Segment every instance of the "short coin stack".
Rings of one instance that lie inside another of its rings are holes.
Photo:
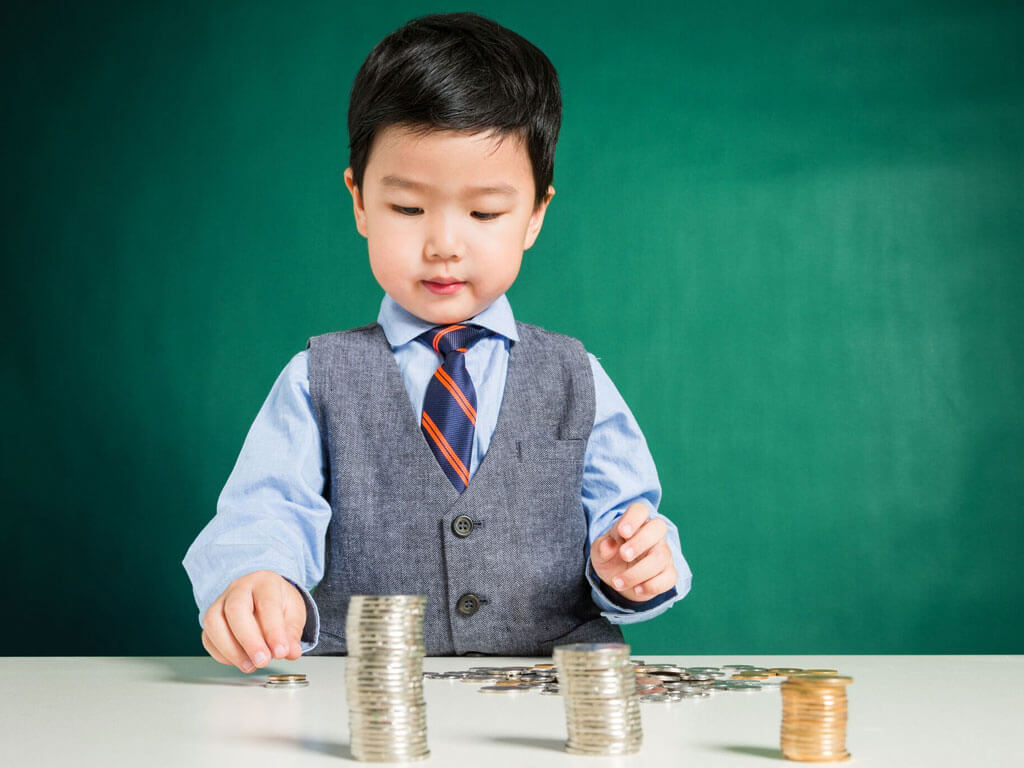
[[[354,595],[350,601],[346,624],[346,638],[349,657],[346,667],[348,704],[352,755],[358,760],[373,762],[407,762],[425,758],[429,755],[426,727],[426,710],[422,683],[424,648],[423,625],[426,597],[410,595],[371,596]]]
[[[268,675],[263,687],[274,689],[290,689],[308,687],[309,683],[305,674],[273,674]]]
[[[558,669],[561,691],[564,695],[568,735],[566,747],[569,753],[587,755],[624,755],[638,752],[642,741],[642,730],[635,674],[629,658],[629,645],[614,644],[575,644],[554,647],[554,661]]]
[[[847,716],[846,686],[853,681],[850,677],[832,674],[794,674],[782,683],[782,705],[781,748],[785,757],[790,760],[820,762],[847,760],[850,756],[845,747]]]

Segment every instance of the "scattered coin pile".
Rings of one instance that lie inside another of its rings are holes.
[[[424,699],[422,661],[425,654],[423,623],[426,597],[409,595],[385,596],[356,595],[351,598],[346,623],[346,637],[349,657],[346,665],[347,693],[352,754],[357,760],[373,762],[407,762],[425,758],[429,755],[426,727],[426,707]]]
[[[741,664],[724,665],[720,667],[684,667],[672,664],[648,664],[642,660],[632,659],[630,663],[635,677],[639,701],[643,703],[673,703],[688,699],[706,699],[721,691],[748,692],[777,689],[787,676],[799,673],[836,674],[836,670],[805,670],[790,668],[762,668]],[[547,663],[530,666],[490,666],[443,672],[424,672],[424,678],[481,685],[480,692],[488,694],[512,694],[535,691],[543,695],[561,695],[560,673],[554,664]]]
[[[787,759],[799,761],[834,761],[847,760],[850,756],[845,747],[847,716],[846,686],[852,682],[852,678],[835,674],[793,674],[782,685],[782,703],[781,750]]]
[[[563,689],[568,735],[566,748],[569,753],[585,755],[626,755],[639,751],[643,739],[635,676],[629,657],[629,645],[615,643],[600,644],[583,643],[554,647],[554,661],[561,673],[560,681]]]

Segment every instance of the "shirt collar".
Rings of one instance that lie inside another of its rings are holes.
[[[391,346],[395,348],[405,345],[424,332],[436,326],[413,315],[402,307],[385,293],[377,320],[382,328]],[[465,321],[488,329],[514,342],[519,340],[514,317],[507,297],[503,294],[479,314]]]

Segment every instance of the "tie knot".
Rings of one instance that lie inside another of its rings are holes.
[[[488,329],[473,325],[461,324],[454,324],[446,326],[438,326],[420,335],[419,340],[431,347],[439,354],[446,357],[453,351],[465,352],[479,340],[493,334]]]

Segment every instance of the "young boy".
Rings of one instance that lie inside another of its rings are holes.
[[[541,228],[552,195],[553,157],[562,115],[557,73],[543,53],[518,35],[478,15],[461,13],[423,17],[390,34],[371,52],[354,81],[349,108],[350,166],[345,173],[358,231],[367,239],[371,271],[385,292],[377,324],[313,338],[283,371],[258,415],[220,498],[217,513],[191,547],[184,560],[200,611],[203,645],[213,658],[249,673],[276,658],[296,658],[303,652],[344,653],[346,607],[351,594],[427,594],[425,633],[428,654],[548,655],[556,643],[621,641],[618,624],[652,618],[689,591],[690,577],[674,525],[656,511],[661,489],[643,435],[599,363],[576,340],[515,321],[505,295]]]

